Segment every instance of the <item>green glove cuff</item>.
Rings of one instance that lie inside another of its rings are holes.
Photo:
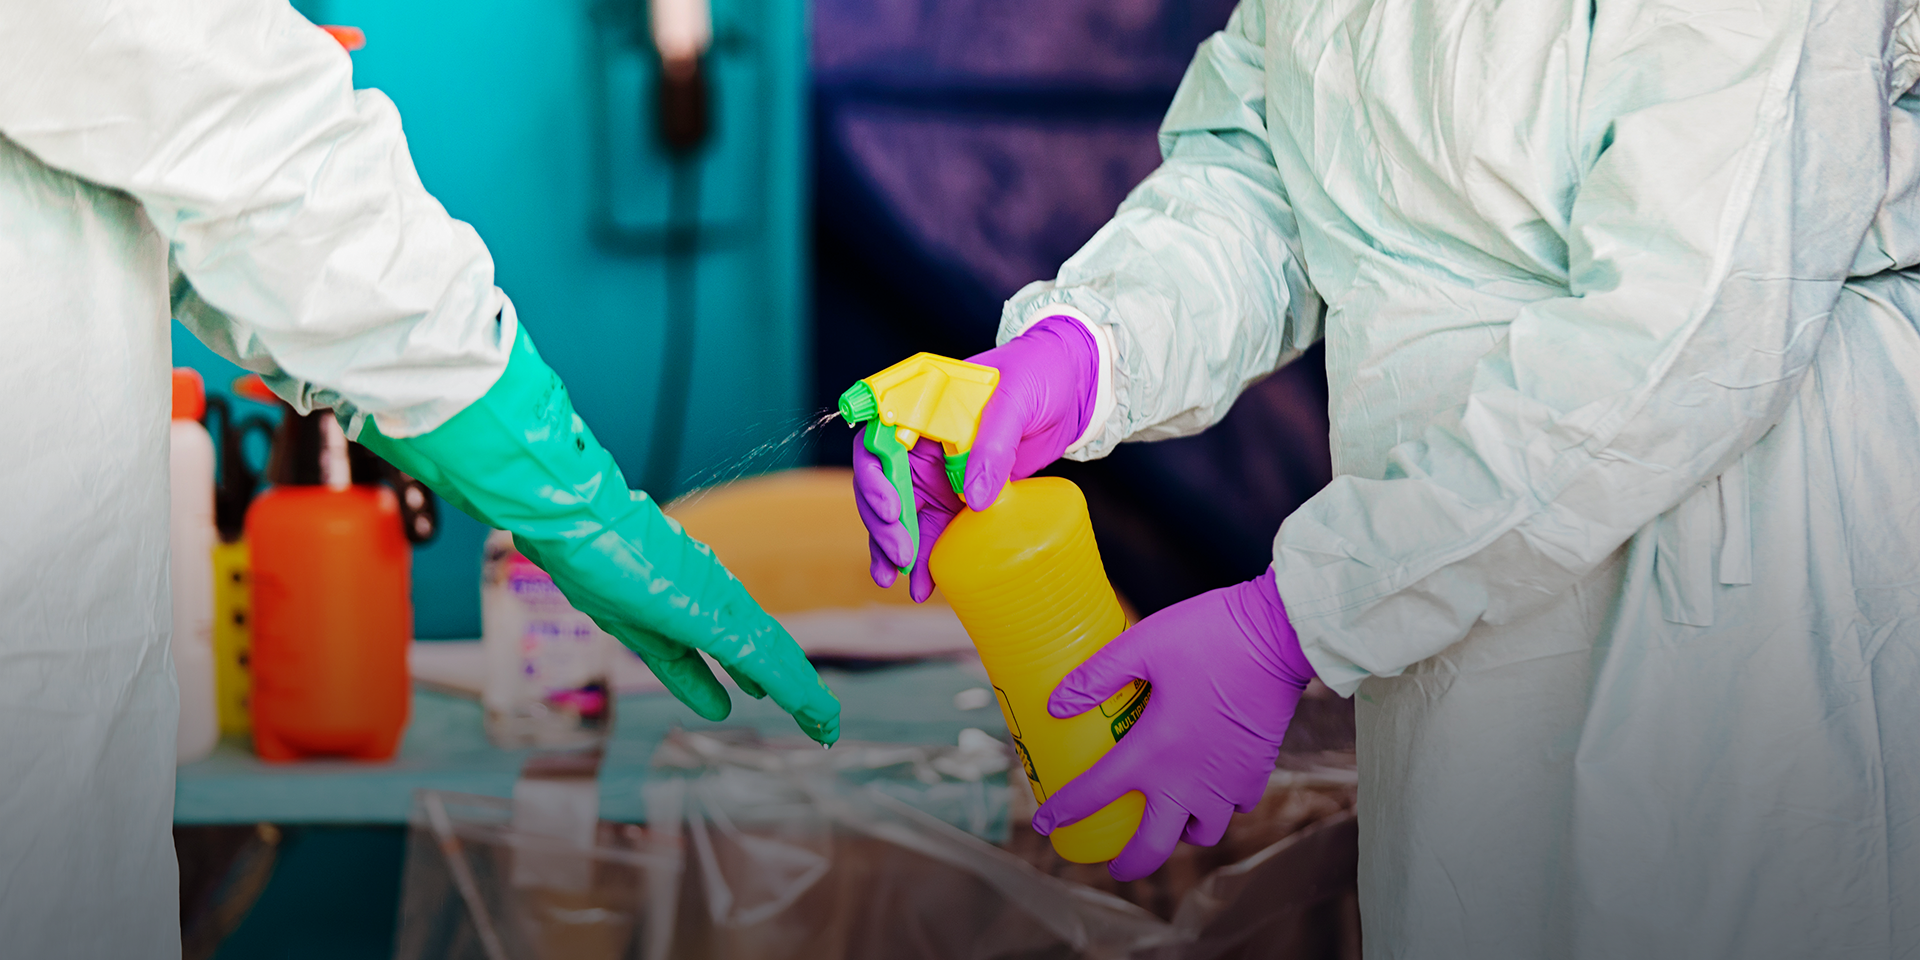
[[[690,537],[643,492],[629,490],[617,464],[578,417],[558,376],[544,363],[524,328],[517,333],[505,371],[488,393],[429,434],[398,440],[381,435],[371,418],[364,420],[359,442],[483,523],[512,532],[519,549],[548,572],[571,603],[644,658],[670,690],[707,719],[723,719],[731,708],[726,694],[694,650],[704,651],[728,669],[750,695],[768,694],[793,716],[808,735],[825,744],[837,740],[839,706],[786,630],[762,609],[705,546]]]

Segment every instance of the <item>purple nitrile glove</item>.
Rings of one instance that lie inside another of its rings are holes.
[[[1109,874],[1122,881],[1141,878],[1161,866],[1181,839],[1204,847],[1220,842],[1234,811],[1250,812],[1261,800],[1285,733],[1304,689],[1315,676],[1286,614],[1270,571],[1253,580],[1193,597],[1149,616],[1114,640],[1062,680],[1049,700],[1049,712],[1060,719],[1085,712],[1136,678],[1152,684],[1151,697],[1138,721],[1103,759],[1053,793],[1032,820],[1041,835],[1084,818],[1132,790],[1146,797],[1144,817],[1134,838],[1109,865]]]
[[[1024,479],[1059,458],[1086,429],[1095,406],[1099,357],[1093,337],[1080,323],[1066,316],[1048,316],[1005,344],[967,359],[1000,370],[999,385],[984,408],[965,472],[966,505],[978,511],[991,506],[1009,479]],[[872,578],[882,587],[891,587],[911,554],[911,541],[900,521],[898,495],[887,479],[879,459],[864,447],[864,429],[855,435],[853,461],[857,509],[869,533]],[[946,477],[941,444],[923,439],[910,453],[921,538],[910,579],[910,594],[915,601],[926,601],[935,587],[926,561],[937,539],[963,505]]]

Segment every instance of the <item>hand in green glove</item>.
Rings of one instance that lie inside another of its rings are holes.
[[[696,651],[713,656],[751,697],[771,696],[816,741],[829,745],[839,738],[839,705],[786,630],[767,614],[704,545],[687,536],[644,492],[629,490],[617,465],[575,413],[561,379],[541,360],[524,328],[518,331],[505,372],[487,394],[432,432],[408,439],[387,438],[367,417],[357,440],[481,522],[512,532],[518,549],[545,570],[572,604],[640,655],[669,691],[708,720],[723,720],[730,711],[730,698]]]

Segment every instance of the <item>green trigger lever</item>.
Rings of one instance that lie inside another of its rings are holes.
[[[908,564],[900,568],[901,574],[910,573],[917,561],[919,550],[919,530],[909,450],[898,438],[895,430],[875,421],[868,421],[864,444],[881,462],[885,475],[897,494],[900,505],[900,522],[909,536],[911,549]]]
[[[898,570],[909,574],[918,562],[921,543],[910,455],[911,449],[923,440],[933,440],[945,447],[945,474],[956,493],[961,495],[968,455],[984,408],[997,386],[999,371],[992,367],[921,352],[851,386],[839,398],[838,413],[849,425],[866,425],[864,447],[879,459],[886,477],[898,496],[901,523],[910,538],[909,562]]]

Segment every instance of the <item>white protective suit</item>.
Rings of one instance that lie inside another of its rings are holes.
[[[281,393],[303,406],[340,400],[379,417],[382,429],[403,436],[429,431],[484,393],[504,368],[513,312],[493,283],[491,258],[473,230],[449,217],[418,183],[393,105],[377,92],[352,90],[349,56],[327,35],[277,0],[0,0],[0,293],[0,408],[6,411],[0,466],[0,844],[0,955],[42,958],[141,958],[179,955],[177,876],[170,835],[177,700],[169,655],[168,530],[169,304],[208,343],[269,379]]]
[[[1054,281],[1029,286],[1007,305],[1002,340],[1047,314],[1071,310],[1104,328],[1114,410],[1083,457],[1122,441],[1190,434],[1216,421],[1245,387],[1325,337],[1336,479],[1286,521],[1275,542],[1277,584],[1309,658],[1328,685],[1359,698],[1364,943],[1369,957],[1906,957],[1920,955],[1920,332],[1920,278],[1897,272],[1920,261],[1920,130],[1903,95],[1920,75],[1913,0],[1577,0],[1245,0],[1225,31],[1204,42],[1161,129],[1166,159]]]

